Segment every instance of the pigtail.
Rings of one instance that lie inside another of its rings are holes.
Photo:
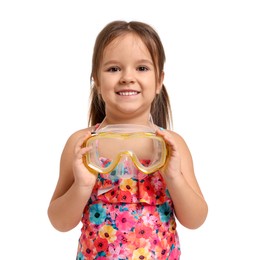
[[[151,109],[151,113],[153,120],[154,123],[159,126],[165,129],[170,129],[172,126],[172,114],[169,97],[166,89],[164,85],[163,85],[161,90],[159,94],[158,93],[152,103]]]

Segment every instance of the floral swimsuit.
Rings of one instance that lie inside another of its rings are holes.
[[[79,241],[77,256],[76,260],[84,260],[88,259],[95,260],[158,260],[179,260],[180,256],[180,247],[176,227],[173,204],[163,179],[161,175],[158,171],[148,175],[138,172],[132,176],[122,175],[126,177],[117,176],[116,171],[113,171],[109,174],[98,174],[98,179],[90,198],[84,210],[82,220],[83,224]],[[106,159],[101,159],[105,165],[110,162]],[[148,164],[144,160],[142,163]],[[124,164],[123,171],[126,169]]]

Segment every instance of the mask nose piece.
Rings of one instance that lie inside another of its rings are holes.
[[[125,154],[123,154],[120,159],[118,164],[116,168],[117,174],[120,178],[124,179],[128,179],[136,176],[136,172],[137,170],[132,160],[129,155]]]

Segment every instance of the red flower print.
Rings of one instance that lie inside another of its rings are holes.
[[[107,239],[104,239],[99,237],[99,238],[96,239],[94,243],[95,249],[96,247],[97,252],[106,251],[108,248],[108,243]]]
[[[94,253],[92,247],[88,248],[86,248],[85,255],[86,256],[90,256],[91,254],[91,257]]]
[[[145,178],[147,179],[144,179],[144,185],[142,186],[142,190],[145,192],[149,194],[153,194],[154,190],[152,186],[151,182],[149,178]]]
[[[117,193],[115,189],[113,189],[109,191],[104,194],[104,195],[106,199],[106,201],[111,201],[109,202],[114,203],[118,201],[117,197]]]
[[[126,191],[121,191],[121,189],[118,195],[118,201],[121,202],[132,203],[132,197],[130,192]]]
[[[92,240],[86,239],[87,238],[83,236],[82,239],[83,237],[83,241],[82,245],[85,249],[85,251],[83,252],[85,256],[92,256],[94,253],[94,246]]]

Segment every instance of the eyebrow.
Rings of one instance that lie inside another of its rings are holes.
[[[153,65],[153,62],[150,60],[146,59],[142,59],[137,62],[139,63],[147,63],[151,65]]]
[[[154,65],[152,61],[147,59],[143,59],[136,61],[136,63],[141,64],[145,64],[145,63],[147,64]],[[110,64],[119,64],[120,62],[116,60],[110,60],[106,62],[102,65],[105,66],[106,66]]]

